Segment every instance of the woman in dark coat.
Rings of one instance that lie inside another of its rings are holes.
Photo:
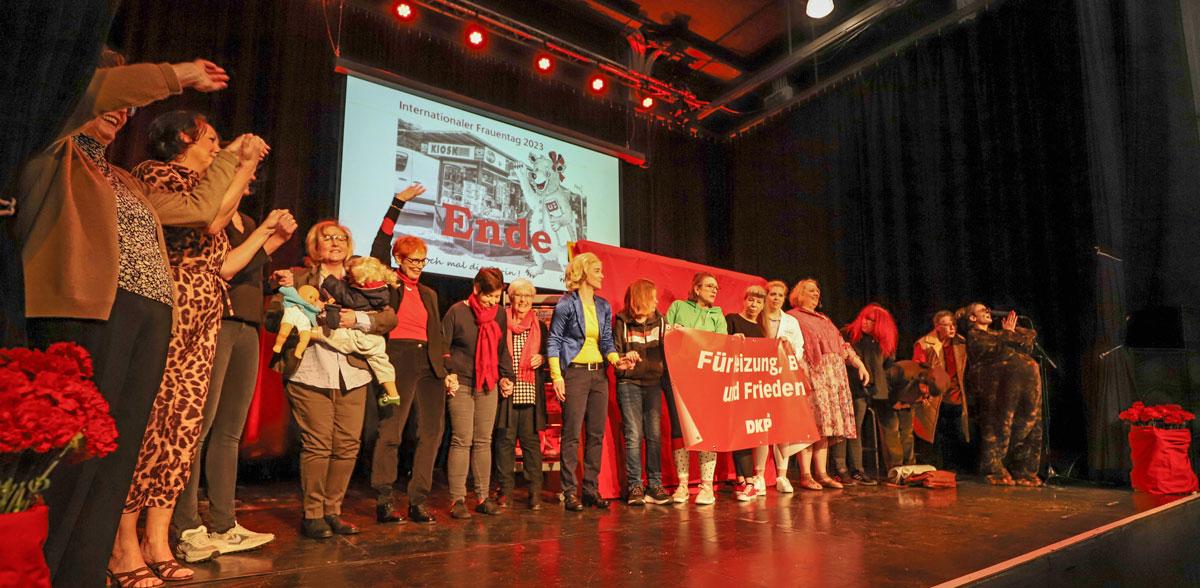
[[[496,452],[494,456],[495,476],[499,484],[499,491],[496,502],[502,507],[507,505],[515,485],[514,474],[516,441],[520,439],[524,475],[529,485],[528,507],[533,511],[541,508],[542,460],[539,434],[547,425],[545,353],[548,342],[548,328],[531,309],[536,291],[532,283],[524,279],[517,279],[508,286],[510,305],[506,310],[507,325],[506,342],[511,355],[514,387],[509,395],[501,391],[496,417]]]

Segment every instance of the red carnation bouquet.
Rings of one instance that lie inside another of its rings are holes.
[[[91,357],[86,350],[72,343],[56,343],[44,351],[20,348],[0,349],[0,514],[21,512],[29,508],[49,485],[49,476],[63,459],[80,461],[94,457],[104,457],[116,449],[117,431],[106,401],[91,380],[93,373]]]
[[[1181,406],[1176,404],[1147,406],[1141,401],[1136,401],[1132,406],[1119,414],[1120,419],[1129,423],[1134,426],[1146,426],[1164,429],[1181,429],[1186,427],[1188,422],[1195,418],[1194,414],[1185,410]]]
[[[1191,465],[1189,454],[1191,435],[1187,423],[1196,417],[1176,404],[1148,406],[1138,400],[1129,408],[1119,414],[1120,419],[1131,424],[1129,435],[1132,466],[1130,477],[1133,489],[1154,494],[1179,494],[1195,492],[1198,486],[1198,480]]]

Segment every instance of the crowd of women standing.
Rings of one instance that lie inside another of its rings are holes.
[[[97,386],[109,402],[122,442],[109,458],[59,467],[46,498],[51,507],[51,530],[45,553],[57,586],[98,585],[104,577],[121,586],[147,587],[191,578],[195,572],[182,565],[264,545],[274,536],[245,529],[233,516],[238,443],[257,377],[260,325],[272,331],[284,308],[279,295],[263,313],[264,273],[270,257],[298,228],[288,210],[273,210],[259,223],[237,210],[269,148],[258,136],[242,135],[222,146],[217,130],[200,113],[175,111],[156,118],[146,139],[153,158],[127,172],[109,162],[104,152],[136,108],[187,89],[210,93],[226,86],[225,70],[210,62],[127,65],[110,51],[96,73],[85,99],[50,147],[28,165],[21,179],[18,236],[22,243],[30,339],[37,345],[73,340],[92,352]],[[565,288],[548,327],[531,310],[535,289],[526,279],[506,283],[499,269],[485,267],[473,278],[471,294],[441,315],[437,293],[421,282],[429,248],[416,236],[392,240],[394,225],[405,204],[425,190],[416,184],[395,195],[370,253],[395,271],[398,281],[386,287],[387,305],[367,310],[340,309],[325,323],[382,337],[396,376],[396,395],[381,402],[370,471],[378,523],[395,523],[406,518],[396,503],[398,451],[410,415],[415,415],[416,447],[407,488],[407,518],[419,524],[436,521],[427,504],[447,419],[451,427],[447,469],[451,518],[498,514],[515,502],[514,455],[520,442],[530,510],[543,506],[540,431],[547,427],[547,382],[562,405],[562,503],[567,511],[610,505],[597,488],[609,401],[608,366],[614,367],[623,438],[628,505],[689,501],[692,453],[678,446],[670,453],[679,483],[672,495],[663,488],[661,408],[665,405],[673,436],[680,431],[662,347],[665,332],[676,327],[775,339],[798,359],[812,381],[810,403],[821,438],[810,446],[785,444],[735,451],[739,501],[764,496],[767,457],[776,459],[776,491],[794,492],[787,470],[791,455],[799,454],[799,486],[812,491],[872,481],[864,470],[858,438],[869,406],[880,416],[888,466],[912,463],[912,408],[890,400],[886,365],[896,353],[896,325],[885,309],[871,304],[843,331],[818,310],[822,294],[816,280],[802,280],[790,289],[779,280],[746,289],[740,311],[726,315],[715,303],[720,285],[713,274],[696,273],[685,299],[658,313],[658,286],[645,278],[630,285],[618,314],[602,295],[604,267],[592,253],[575,256],[564,269]],[[357,457],[373,374],[363,358],[315,340],[299,350],[291,343],[275,358],[300,437],[301,532],[314,540],[360,531],[340,515]],[[304,238],[305,265],[272,274],[275,287],[314,286],[347,278],[355,243],[349,229],[333,220],[312,225]],[[953,416],[965,424],[953,440],[966,443],[962,347],[940,313],[917,350],[956,372]],[[717,454],[700,450],[696,505],[714,504]],[[209,504],[207,525],[197,510],[202,455]],[[468,480],[473,480],[475,500],[468,505]]]

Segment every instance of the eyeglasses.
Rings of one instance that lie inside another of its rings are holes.
[[[715,291],[713,292],[719,291],[719,286],[716,284],[704,284],[699,287]]]
[[[418,266],[423,266],[427,264],[427,258],[417,258],[405,257],[400,261],[406,261],[413,265]]]
[[[344,235],[323,235],[319,238],[324,242],[328,243],[332,242],[343,243],[348,241],[348,237]]]

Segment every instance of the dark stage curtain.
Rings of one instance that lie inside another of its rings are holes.
[[[101,44],[108,29],[110,13],[108,0],[13,0],[4,4],[0,28],[0,55],[4,56],[0,69],[0,137],[0,200],[21,200],[15,192],[15,184],[21,165],[33,154],[45,147],[59,129],[84,91],[94,69]],[[10,220],[0,216],[0,347],[24,345],[24,293],[20,251],[11,234]]]
[[[1200,217],[1196,207],[1196,186],[1200,184],[1200,153],[1179,4],[1175,2],[1079,2],[1077,12],[1087,103],[1090,172],[1097,235],[1096,344],[1088,358],[1090,376],[1086,389],[1090,428],[1089,463],[1094,478],[1126,482],[1130,465],[1127,428],[1116,416],[1136,399],[1152,400],[1134,382],[1129,351],[1123,345],[1126,313],[1144,307],[1161,305],[1197,309],[1196,293],[1200,285],[1200,231],[1195,230]],[[1194,409],[1191,396],[1173,399]],[[1199,337],[1185,328],[1185,337],[1195,345]]]
[[[900,357],[909,357],[913,340],[929,331],[932,313],[978,300],[996,308],[1014,309],[1034,319],[1043,343],[1063,369],[1050,377],[1052,442],[1073,459],[1086,445],[1081,396],[1083,356],[1092,349],[1092,220],[1075,15],[1070,0],[1013,1],[900,53],[786,115],[775,125],[740,138],[736,143],[731,235],[736,270],[794,280],[811,275],[823,283],[823,308],[837,323],[847,323],[866,302],[877,301],[893,311],[902,330]]]

